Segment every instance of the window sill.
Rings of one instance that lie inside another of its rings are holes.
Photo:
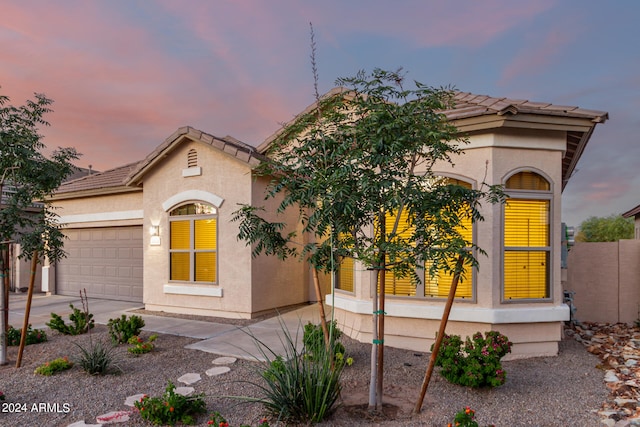
[[[163,292],[166,294],[173,294],[184,295],[201,296],[222,297],[222,288],[205,285],[201,286],[195,285],[181,285],[165,284],[163,287]]]

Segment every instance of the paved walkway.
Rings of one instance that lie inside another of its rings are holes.
[[[145,321],[144,331],[189,337],[202,340],[186,347],[220,355],[252,360],[261,359],[260,352],[255,343],[257,339],[277,354],[283,354],[285,338],[282,331],[284,325],[293,339],[300,343],[302,336],[302,326],[310,321],[315,324],[319,323],[318,308],[313,304],[255,323],[247,328],[227,324],[204,321],[190,320],[164,316],[140,315]],[[54,295],[50,296],[40,294],[34,296],[32,301],[29,321],[33,327],[41,329],[46,327],[46,323],[50,321],[52,311],[66,320],[72,311],[69,305],[82,309],[82,305],[79,297]],[[89,298],[89,310],[93,315],[96,323],[106,325],[109,319],[119,317],[123,314],[131,315],[130,310],[142,308],[144,304]],[[22,328],[27,298],[25,294],[11,293],[9,301],[9,324],[17,328]]]

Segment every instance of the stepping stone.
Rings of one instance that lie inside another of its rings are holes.
[[[230,371],[230,368],[227,366],[220,366],[212,368],[211,368],[206,371],[207,376],[214,376],[223,374]]]
[[[178,387],[176,388],[175,389],[175,393],[184,396],[190,396],[196,390],[192,387]]]
[[[201,377],[199,373],[189,373],[185,374],[179,378],[178,377],[178,381],[188,385],[193,384],[201,380]]]
[[[103,425],[101,424],[86,424],[84,420],[82,420],[69,425],[66,427],[100,427]]]
[[[618,382],[620,381],[616,374],[614,370],[610,370],[606,371],[604,379],[605,382]]]
[[[106,414],[96,417],[96,421],[101,424],[110,424],[121,423],[129,421],[129,417],[130,413],[129,411],[112,411]]]
[[[219,357],[215,359],[214,359],[212,363],[216,365],[223,365],[232,364],[236,362],[237,360],[238,359],[234,357],[224,356],[223,357]]]
[[[127,397],[124,403],[127,406],[132,407],[136,406],[134,404],[135,402],[139,402],[145,395],[146,394],[137,394]]]

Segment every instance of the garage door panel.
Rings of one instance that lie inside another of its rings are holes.
[[[86,288],[90,297],[115,299],[138,302],[142,302],[143,257],[142,240],[142,226],[133,226],[131,227],[118,227],[66,230],[65,250],[69,255],[59,262],[56,269],[57,294],[76,296],[80,290]]]

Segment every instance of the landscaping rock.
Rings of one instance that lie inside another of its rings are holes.
[[[226,366],[221,366],[217,367],[211,368],[206,371],[207,376],[215,376],[220,375],[226,373],[230,371],[230,368]]]
[[[237,358],[233,357],[226,356],[222,356],[217,358],[212,361],[213,364],[220,365],[226,365],[235,363],[237,360]]]
[[[178,381],[183,383],[189,385],[193,384],[201,380],[201,377],[199,373],[187,373],[178,378]]]

